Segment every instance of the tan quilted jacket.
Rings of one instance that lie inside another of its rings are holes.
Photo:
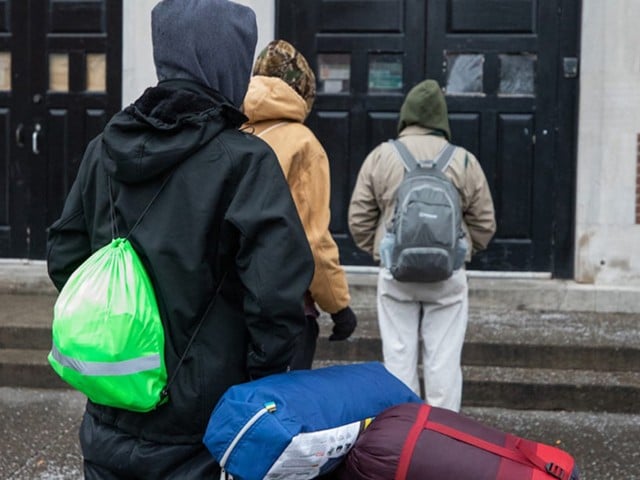
[[[271,146],[279,160],[310,244],[315,262],[315,271],[309,291],[320,308],[329,313],[335,313],[349,305],[350,297],[345,273],[340,264],[338,248],[329,231],[330,215],[330,183],[329,162],[325,151],[313,133],[302,123],[309,113],[307,103],[287,83],[277,77],[253,76],[242,109],[249,120],[245,126]]]

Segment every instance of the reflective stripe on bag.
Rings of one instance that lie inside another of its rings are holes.
[[[51,351],[52,357],[64,367],[70,368],[85,376],[113,376],[130,375],[150,370],[156,369],[161,367],[161,359],[159,354],[155,354],[128,360],[116,362],[106,362],[84,361],[80,360],[64,355],[54,346]]]

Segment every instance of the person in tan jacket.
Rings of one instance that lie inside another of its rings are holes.
[[[319,315],[316,305],[322,310],[330,314],[334,324],[330,340],[345,340],[352,334],[357,324],[356,316],[349,306],[350,296],[345,273],[340,264],[338,248],[329,230],[330,216],[330,184],[329,163],[325,150],[310,129],[303,124],[312,108],[315,98],[315,76],[304,57],[289,43],[283,40],[274,40],[258,55],[243,106],[243,111],[249,119],[245,127],[264,140],[275,151],[290,188],[291,193],[310,245],[315,263],[315,270],[311,284],[305,298],[305,312],[307,319],[307,327],[300,339],[297,352],[291,365],[292,369],[311,368],[319,331],[317,319]]]
[[[468,288],[464,265],[448,279],[436,282],[400,282],[394,279],[388,268],[382,267],[379,272],[377,292],[378,319],[382,340],[385,366],[417,393],[421,394],[418,371],[419,339],[422,338],[424,395],[428,404],[459,411],[462,391],[462,375],[460,359],[468,318]],[[376,147],[367,157],[360,170],[350,203],[348,218],[350,231],[357,246],[372,255],[375,261],[380,261],[380,244],[387,226],[391,224],[395,206],[395,193],[405,173],[402,161],[393,147],[386,142]],[[439,85],[434,80],[425,80],[410,90],[401,108],[398,129],[398,140],[403,143],[417,160],[433,160],[451,138],[446,102]],[[452,181],[460,196],[463,226],[468,246],[466,260],[470,261],[473,254],[486,248],[496,229],[493,203],[488,184],[480,164],[474,155],[461,147],[457,147],[444,173]]]

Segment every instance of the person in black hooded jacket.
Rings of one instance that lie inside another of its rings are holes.
[[[303,298],[313,275],[313,257],[277,158],[263,141],[238,129],[247,119],[238,109],[247,90],[257,35],[255,16],[251,9],[226,0],[162,0],[151,12],[154,56],[159,83],[110,120],[102,134],[89,143],[60,218],[50,227],[47,257],[49,276],[60,290],[74,270],[95,251],[111,241],[110,194],[115,208],[115,227],[122,235],[129,232],[153,197],[160,192],[129,238],[151,277],[165,329],[165,359],[170,378],[185,351],[184,361],[170,387],[168,401],[149,413],[135,413],[89,402],[79,431],[86,479],[179,479],[213,478],[220,469],[201,442],[208,419],[218,399],[232,385],[288,369],[296,340],[304,325]],[[221,291],[209,314],[202,318],[221,281]],[[203,324],[190,348],[186,347],[201,318]]]

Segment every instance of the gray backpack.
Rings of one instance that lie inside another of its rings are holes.
[[[462,217],[459,194],[456,188],[443,172],[449,164],[456,147],[448,142],[433,161],[417,162],[403,143],[396,140],[388,141],[399,153],[406,170],[405,175],[396,192],[396,204],[391,231],[386,234],[382,242],[380,250],[383,265],[387,267],[396,280],[407,282],[433,282],[445,280],[451,276],[453,272],[464,264],[467,246],[462,226]]]

